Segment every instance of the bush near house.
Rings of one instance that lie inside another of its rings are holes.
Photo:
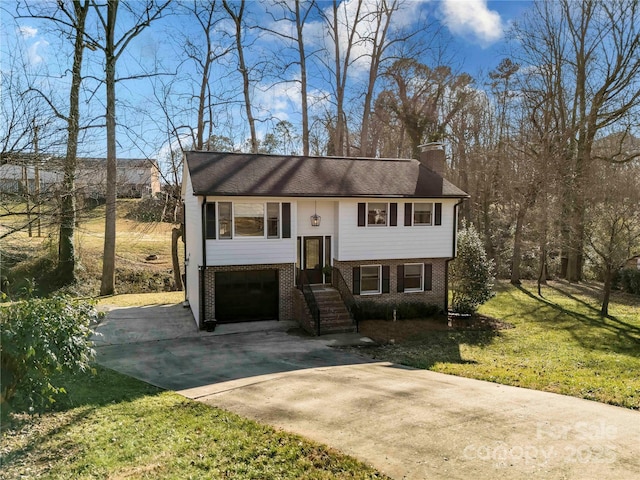
[[[403,320],[434,317],[439,311],[439,307],[435,305],[418,302],[380,303],[372,301],[362,301],[357,303],[355,315],[357,321],[370,320],[394,320],[394,310],[396,314],[396,319]]]
[[[640,295],[640,270],[636,269],[628,268],[620,270],[615,281],[624,292]]]
[[[56,395],[65,393],[64,388],[53,385],[55,375],[62,372],[75,372],[88,370],[95,354],[89,339],[91,334],[90,325],[98,316],[94,304],[60,295],[49,298],[33,298],[3,306],[0,310],[1,341],[0,345],[1,367],[0,387],[2,416],[6,417],[11,409],[17,407],[25,408],[32,412],[40,412],[55,401]]]
[[[481,237],[473,225],[467,225],[463,223],[463,227],[458,234],[458,247],[457,258],[451,263],[450,274],[450,285],[452,292],[452,308],[454,312],[461,314],[474,314],[479,306],[494,296],[492,291],[495,279],[494,273],[495,265],[493,261],[487,257]]]

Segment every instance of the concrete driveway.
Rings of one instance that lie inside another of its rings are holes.
[[[325,443],[370,464],[393,478],[422,479],[512,479],[640,479],[640,413],[634,411],[570,397],[500,385],[377,362],[329,346],[360,341],[358,336],[311,338],[291,333],[292,323],[268,322],[219,326],[215,332],[198,332],[186,309],[176,305],[112,310],[97,329],[103,335],[95,340],[100,364],[187,396]]]

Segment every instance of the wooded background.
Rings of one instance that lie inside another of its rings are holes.
[[[523,278],[545,280],[549,275],[579,282],[587,276],[604,281],[606,291],[616,270],[632,255],[640,254],[640,1],[634,0],[535,2],[509,31],[510,44],[498,68],[475,77],[461,71],[455,53],[448,50],[446,31],[427,18],[410,24],[393,21],[416,3],[402,0],[299,1],[125,1],[68,0],[57,2],[28,1],[2,4],[3,24],[18,29],[34,21],[57,39],[55,60],[34,65],[18,44],[2,50],[1,162],[43,152],[65,157],[65,184],[49,195],[24,191],[30,209],[59,226],[59,270],[67,283],[75,279],[74,226],[78,214],[74,182],[77,154],[105,155],[108,181],[102,294],[113,293],[115,229],[115,172],[119,150],[161,158],[167,193],[178,196],[183,149],[314,155],[415,158],[422,143],[444,142],[448,158],[446,177],[471,195],[460,214],[480,231],[489,257],[495,260],[498,276],[517,283]],[[287,116],[264,109],[263,97],[285,91],[294,109]],[[155,54],[137,58],[136,42],[156,38]],[[1,204],[3,217],[24,213],[14,201]],[[0,231],[6,236],[23,227]]]

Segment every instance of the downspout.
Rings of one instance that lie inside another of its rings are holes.
[[[207,200],[205,195],[201,209],[201,230],[202,252],[202,264],[199,268],[200,276],[199,280],[200,318],[200,328],[204,327],[206,316],[205,287],[206,257],[206,210]]]
[[[458,222],[458,213],[459,207],[465,202],[463,197],[459,202],[454,205],[454,218],[453,225],[452,248],[452,257],[445,260],[445,314],[448,314],[449,308],[449,263],[456,259],[457,230]]]

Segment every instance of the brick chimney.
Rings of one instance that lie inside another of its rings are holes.
[[[441,176],[444,176],[446,161],[444,148],[444,144],[437,142],[424,144],[419,146],[421,150],[419,160],[422,164],[434,172]]]

